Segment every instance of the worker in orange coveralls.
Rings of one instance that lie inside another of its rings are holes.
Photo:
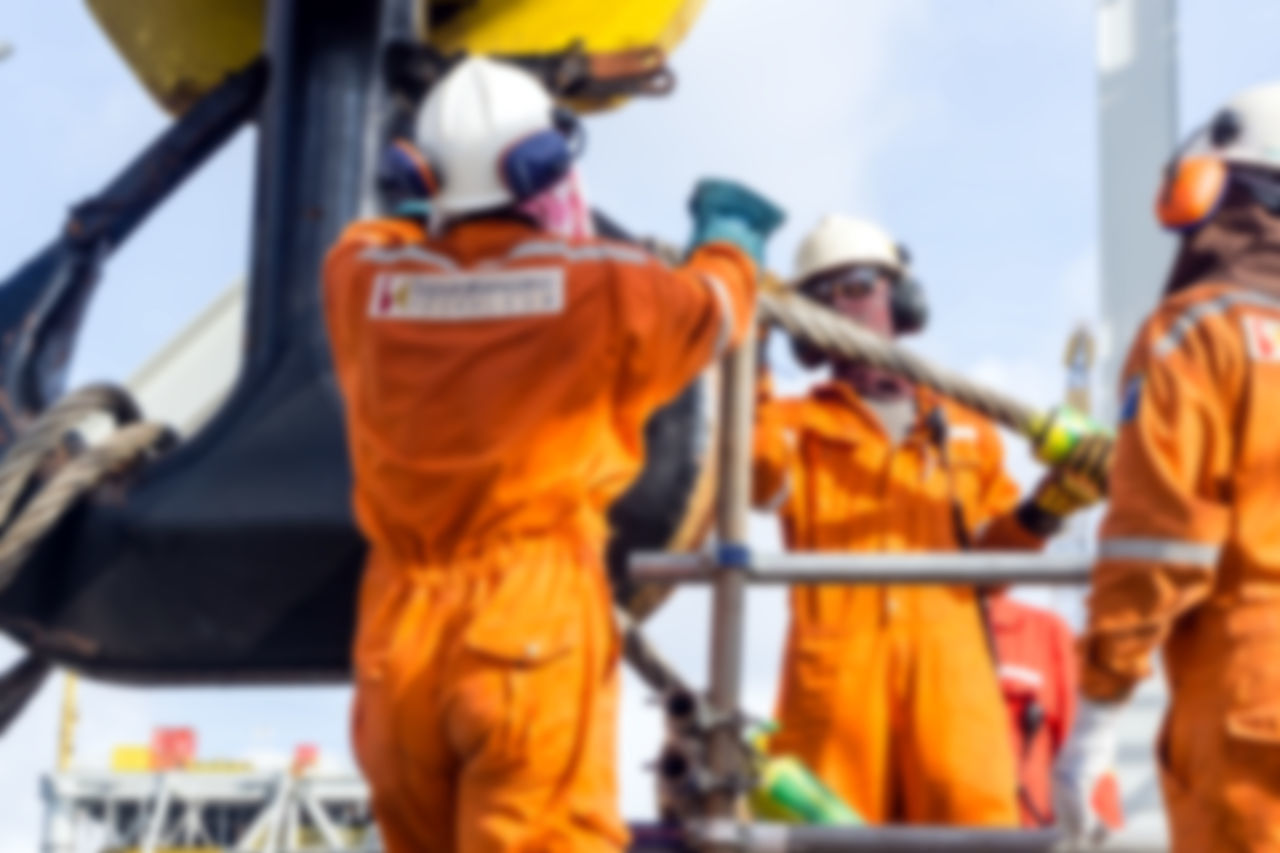
[[[1051,784],[1053,761],[1070,731],[1076,710],[1077,660],[1074,634],[1062,618],[1052,611],[1019,601],[1002,589],[987,591],[984,604],[996,651],[997,675],[1009,719],[1018,774],[1018,792],[1021,822],[1024,827],[1048,827],[1054,824]],[[1123,823],[1119,787],[1114,774],[1108,774],[1098,781],[1092,799],[1108,828],[1119,828]]]
[[[1000,826],[1018,825],[1014,756],[976,591],[966,586],[801,586],[791,592],[791,618],[778,710],[780,730],[771,746],[779,753],[796,755],[869,821]],[[758,414],[753,488],[757,506],[780,509],[786,542],[790,549],[825,551],[953,551],[964,547],[1036,549],[1058,527],[1061,515],[1078,507],[1055,474],[1028,500],[1020,503],[1017,487],[1003,469],[1000,441],[993,427],[975,414],[895,377],[859,365],[835,363],[833,380],[796,399],[773,399],[765,377]],[[796,282],[799,291],[886,337],[916,331],[925,324],[923,294],[907,272],[904,251],[877,225],[841,216],[829,216],[803,242],[798,254]],[[800,345],[800,360],[816,366],[819,355]]]
[[[673,270],[636,248],[603,240],[566,238],[538,226],[536,198],[570,173],[580,131],[531,76],[509,65],[476,57],[459,64],[429,95],[418,118],[416,147],[400,144],[390,155],[431,191],[431,233],[404,219],[355,223],[338,241],[325,263],[325,299],[336,372],[345,401],[359,525],[371,545],[359,605],[354,743],[388,852],[621,851],[628,835],[617,813],[615,767],[617,644],[603,559],[607,509],[642,467],[644,425],[652,412],[677,394],[752,322],[755,274],[766,237],[782,217],[771,204],[735,184],[705,181],[694,195],[695,247],[686,266]]]
[[[1137,683],[1149,673],[1151,652],[1161,646],[1172,699],[1157,748],[1172,849],[1185,852],[1280,851],[1280,435],[1280,130],[1280,83],[1249,90],[1230,101],[1173,157],[1156,205],[1161,222],[1184,233],[1161,303],[1138,333],[1123,371],[1117,444],[1111,474],[1111,504],[1102,528],[1082,651],[1081,712],[1055,769],[1056,808],[1063,828],[1078,842],[1104,834],[1085,794],[1115,758],[1117,717]]]

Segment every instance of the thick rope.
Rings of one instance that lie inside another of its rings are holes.
[[[936,366],[890,339],[880,337],[825,307],[782,287],[773,279],[767,278],[759,296],[759,310],[761,317],[824,352],[878,368],[935,391],[1010,429],[1035,442],[1048,422],[1047,416],[1011,397]],[[1109,435],[1097,434],[1084,437],[1068,456],[1057,464],[1086,475],[1105,489],[1114,443]]]
[[[127,424],[101,443],[93,446],[67,463],[44,485],[0,536],[0,590],[4,589],[15,577],[29,555],[80,499],[144,459],[171,439],[171,432],[166,426],[150,422]]]
[[[880,337],[807,298],[779,289],[767,289],[760,292],[759,307],[761,315],[793,336],[801,339],[826,352],[881,369],[933,390],[1025,436],[1032,437],[1041,416],[1036,410],[1009,396],[985,387],[955,373],[937,367],[891,340]]]
[[[68,450],[67,439],[83,422],[96,415],[110,416],[118,426],[136,421],[140,415],[138,408],[128,393],[117,386],[99,384],[85,387],[66,396],[45,412],[19,436],[0,461],[0,530],[8,524],[16,505],[36,478],[55,456]]]
[[[129,394],[121,388],[97,384],[74,392],[43,413],[6,453],[0,465],[0,591],[6,588],[17,574],[24,560],[79,499],[171,440],[172,434],[165,426],[138,421],[139,411]],[[77,428],[92,417],[106,415],[122,427],[100,442],[75,455],[71,442]],[[37,488],[37,478],[52,473],[51,477]],[[59,467],[53,470],[59,456],[70,457]]]
[[[81,499],[167,445],[172,439],[172,432],[159,424],[139,422],[140,412],[128,392],[112,385],[93,385],[68,395],[40,416],[12,445],[0,463],[0,593],[14,581],[27,558]],[[53,667],[50,661],[38,652],[28,654],[0,677],[0,735],[7,729],[42,686]],[[119,428],[99,443],[81,449],[75,431],[89,419],[101,416],[110,417]]]

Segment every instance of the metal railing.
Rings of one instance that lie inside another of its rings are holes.
[[[703,554],[644,553],[633,555],[629,569],[636,580],[712,584],[712,621],[708,713],[719,723],[706,728],[708,788],[716,793],[704,800],[703,819],[685,821],[685,840],[695,849],[744,853],[820,853],[824,851],[1046,851],[1063,849],[1060,835],[1053,830],[977,829],[938,827],[818,827],[741,822],[740,783],[744,776],[738,730],[726,721],[738,720],[742,666],[744,601],[747,584],[993,584],[1081,585],[1088,582],[1093,565],[1083,558],[1004,551],[992,552],[880,554],[824,553],[755,554],[747,544],[756,346],[750,340],[726,357],[723,367],[721,477],[716,549]],[[1162,839],[1119,837],[1099,849],[1129,853],[1151,853],[1165,849]]]
[[[708,583],[714,581],[728,562],[750,584],[778,585],[813,584],[953,584],[971,585],[1000,584],[1079,585],[1088,582],[1093,563],[1078,556],[1036,555],[1004,551],[948,553],[887,554],[873,553],[856,555],[845,553],[801,552],[778,554],[756,554],[749,551],[736,551],[727,559],[718,553],[644,553],[631,560],[631,575],[638,580],[671,583]]]

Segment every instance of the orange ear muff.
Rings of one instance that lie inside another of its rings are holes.
[[[1226,193],[1229,175],[1227,164],[1215,156],[1196,156],[1179,160],[1172,165],[1156,200],[1156,215],[1161,224],[1170,229],[1182,230],[1199,226],[1215,212]]]

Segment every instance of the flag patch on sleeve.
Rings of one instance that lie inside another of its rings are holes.
[[[1122,396],[1118,421],[1122,424],[1127,423],[1134,419],[1138,413],[1143,385],[1143,377],[1139,375],[1130,379],[1125,386]]]
[[[1254,361],[1265,362],[1280,361],[1280,321],[1256,315],[1246,315],[1243,319],[1244,333],[1249,354]]]
[[[437,273],[390,273],[380,276],[375,283],[369,307],[369,315],[374,318],[426,322],[456,322],[558,314],[563,312],[565,303],[564,270],[557,268]]]

